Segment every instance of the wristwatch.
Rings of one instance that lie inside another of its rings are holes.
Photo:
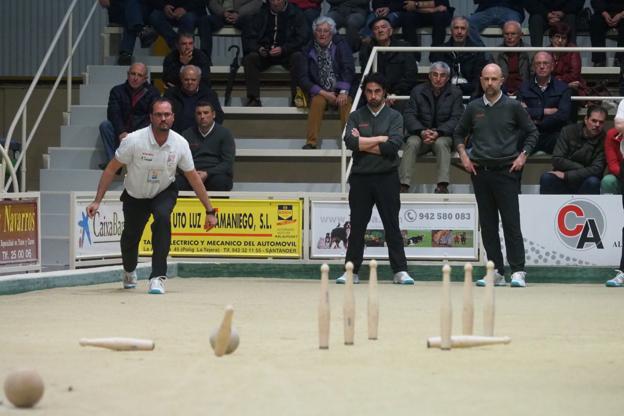
[[[206,214],[209,215],[210,215],[214,216],[216,213],[217,212],[214,208],[210,210],[206,210]]]

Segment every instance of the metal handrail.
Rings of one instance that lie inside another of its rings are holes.
[[[450,52],[454,51],[467,52],[538,52],[542,51],[549,52],[624,52],[624,48],[620,47],[530,47],[506,47],[502,46],[492,47],[400,47],[388,47],[374,46],[365,67],[361,74],[361,80],[352,104],[351,112],[356,110],[362,94],[361,83],[364,78],[372,69],[376,70],[377,66],[377,54],[380,52],[419,52],[423,51],[432,52]],[[353,158],[352,156],[347,167],[346,163],[347,155],[344,140],[342,140],[341,169],[341,192],[346,193],[346,181],[350,173],[353,163]],[[624,97],[573,96],[572,100],[578,101],[587,100],[616,100]],[[409,96],[395,96],[392,98],[403,99],[409,99]],[[341,136],[344,137],[346,130],[346,123]]]
[[[71,64],[73,55],[83,36],[85,31],[93,16],[98,5],[98,0],[94,0],[93,5],[75,41],[72,40],[72,32],[73,12],[79,0],[73,0],[60,24],[58,29],[24,97],[9,128],[5,141],[4,147],[0,146],[0,151],[3,159],[7,161],[7,167],[11,175],[4,187],[5,193],[13,182],[13,192],[19,192],[20,189],[25,188],[26,173],[25,160],[28,148],[39,126],[64,73],[66,72],[67,86],[67,111],[71,110],[71,83],[72,73]],[[68,42],[68,55],[44,104],[29,134],[26,138],[27,131],[26,120],[28,103],[35,88],[57,44],[59,39],[67,26]],[[15,130],[20,118],[22,123],[22,150],[15,163],[11,162],[8,151]],[[21,185],[17,179],[16,172],[22,162],[24,166],[21,172]],[[4,175],[3,169],[0,174]]]

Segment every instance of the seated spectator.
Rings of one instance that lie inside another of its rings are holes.
[[[531,42],[531,46],[540,48],[543,44],[543,37],[548,27],[558,23],[564,23],[568,25],[570,29],[569,34],[569,42],[576,43],[576,20],[583,8],[585,0],[525,0],[525,7],[529,15],[529,30]]]
[[[474,3],[478,5],[476,11],[468,18],[470,26],[470,39],[478,46],[483,46],[484,44],[479,33],[490,26],[496,26],[500,27],[506,22],[512,20],[522,23],[524,19],[525,12],[523,6],[523,1],[513,0],[474,0]]]
[[[487,62],[484,52],[469,52],[451,51],[453,52],[434,53],[430,54],[430,59],[444,61],[451,69],[451,77],[450,82],[459,87],[464,95],[474,95],[478,88],[481,71]],[[454,18],[451,23],[451,38],[441,46],[456,47],[471,47],[478,46],[468,38],[469,22],[465,17],[459,16]]]
[[[210,13],[200,18],[198,25],[198,30],[201,42],[201,49],[211,61],[213,43],[212,34],[220,30],[225,25],[230,25],[242,31],[246,21],[249,17],[258,13],[262,4],[262,0],[205,0]]]
[[[573,91],[573,95],[588,95],[588,87],[581,75],[582,67],[581,57],[579,52],[554,52],[552,55],[554,60],[553,75],[556,78],[566,83]],[[556,47],[573,47],[577,45],[569,41],[570,27],[565,23],[558,23],[551,26],[550,32],[551,46]]]
[[[146,65],[142,63],[133,63],[128,70],[126,82],[113,87],[110,91],[107,110],[107,119],[100,124],[99,131],[106,153],[106,160],[98,166],[103,170],[110,160],[114,158],[115,152],[121,142],[129,133],[150,125],[151,102],[160,97],[159,91],[148,82],[148,70]]]
[[[149,22],[164,39],[171,50],[175,49],[176,43],[176,33],[173,29],[173,25],[177,27],[179,32],[194,33],[195,28],[199,18],[206,14],[204,5],[196,0],[145,0],[151,5],[152,10],[149,16]]]
[[[503,89],[509,95],[515,95],[524,81],[529,80],[530,76],[530,58],[528,52],[500,52],[495,55],[494,60],[501,68],[504,80]],[[503,26],[503,36],[504,40],[501,46],[510,47],[524,47],[522,39],[522,27],[517,21],[508,21]]]
[[[165,91],[164,97],[169,99],[173,104],[173,109],[175,117],[172,129],[177,132],[182,132],[191,127],[195,124],[195,109],[198,102],[203,101],[210,103],[213,109],[216,113],[215,119],[217,123],[222,124],[224,119],[224,113],[219,102],[217,94],[210,88],[200,82],[201,74],[201,70],[197,67],[193,65],[183,66],[180,72],[181,87],[171,87]]]
[[[445,62],[435,62],[430,67],[428,81],[414,87],[410,95],[410,99],[404,112],[404,118],[405,130],[409,136],[403,148],[403,154],[399,168],[399,174],[401,186],[401,192],[408,192],[410,186],[414,168],[414,163],[418,157],[431,151],[436,155],[437,171],[437,186],[433,192],[438,193],[449,193],[452,134],[464,110],[461,89],[449,83],[451,70]]]
[[[391,95],[409,95],[412,89],[415,85],[418,77],[418,64],[413,53],[390,52],[379,52],[377,55],[377,72],[381,74],[385,77],[387,84],[387,92]],[[359,60],[363,69],[369,59],[373,46],[395,46],[402,47],[409,46],[402,40],[393,38],[393,29],[389,20],[385,17],[378,17],[371,22],[371,29],[373,38],[370,45],[363,45],[359,54]],[[405,106],[405,102],[397,102],[391,98],[386,98],[386,104],[394,107],[396,110],[401,112]]]
[[[533,69],[535,76],[532,80],[525,81],[521,86],[517,94],[517,98],[526,109],[529,115],[538,128],[539,134],[538,142],[533,151],[541,151],[552,154],[561,129],[568,124],[572,105],[571,96],[571,91],[566,83],[558,80],[552,76],[553,62],[552,56],[547,52],[537,52],[533,60]]]
[[[268,0],[268,4],[264,4],[258,13],[252,17],[243,31],[242,37],[243,49],[245,54],[243,61],[247,93],[247,99],[246,106],[261,106],[260,93],[260,73],[274,65],[281,65],[289,69],[291,74],[291,100],[295,96],[296,86],[296,76],[295,63],[300,59],[298,56],[310,37],[308,24],[302,11],[285,0]]]
[[[360,49],[360,36],[359,31],[365,25],[369,8],[369,0],[327,0],[330,6],[327,16],[333,19],[336,24],[337,29],[346,28],[346,37],[351,50],[356,51]]]
[[[617,41],[617,47],[624,47],[624,0],[592,0],[591,3],[594,13],[590,21],[590,37],[592,47],[606,47],[606,33],[613,28],[617,29],[618,34]],[[592,62],[595,67],[603,67],[607,65],[607,60],[605,52],[592,52]],[[624,63],[622,52],[616,52],[613,66],[619,66]]]
[[[202,75],[201,82],[208,87],[211,87],[210,78],[210,61],[203,51],[194,47],[194,38],[192,33],[186,33],[182,32],[178,34],[177,44],[177,48],[171,51],[165,58],[163,64],[163,73],[162,78],[167,87],[177,86],[181,87],[180,76],[180,69],[184,66],[189,65],[193,65],[201,69]]]
[[[552,160],[553,170],[543,174],[540,179],[540,194],[599,194],[601,179],[605,166],[604,140],[605,136],[604,125],[607,114],[606,109],[593,105],[588,107],[584,122],[566,126],[562,130],[555,147]]]
[[[182,132],[182,136],[188,141],[196,169],[207,191],[230,191],[233,186],[233,167],[235,156],[235,141],[230,131],[226,128],[215,122],[215,111],[210,103],[206,101],[199,101],[195,109],[195,125]],[[191,186],[184,175],[176,175],[176,183],[179,190],[192,190]]]
[[[368,13],[366,21],[360,32],[362,39],[360,49],[366,46],[371,42],[372,34],[371,23],[378,18],[385,18],[390,23],[391,27],[397,27],[400,22],[400,17],[403,6],[403,0],[371,0],[371,11]]]
[[[435,0],[421,1],[407,0],[403,2],[403,10],[400,19],[404,39],[412,46],[421,46],[420,35],[417,34],[417,29],[424,27],[432,27],[432,41],[431,46],[442,46],[446,37],[446,32],[453,18],[454,10],[450,5],[448,0]]]
[[[304,15],[310,26],[312,26],[312,24],[321,14],[321,5],[323,0],[289,0],[290,3],[296,6],[302,10]]]
[[[319,144],[318,141],[321,123],[327,106],[335,107],[339,109],[342,129],[346,123],[352,104],[352,99],[349,94],[353,83],[355,70],[352,52],[346,40],[336,33],[335,21],[328,17],[320,17],[313,22],[313,40],[304,50],[304,54],[300,55],[298,79],[300,87],[309,97],[309,109],[307,125],[306,142],[302,149],[316,149]]]
[[[607,173],[603,178],[601,182],[601,194],[624,194],[624,185],[621,179],[623,176],[622,167],[624,156],[624,100],[620,101],[614,121],[615,127],[609,130],[606,135],[604,147],[605,147],[605,156],[607,167]]]
[[[118,65],[131,65],[136,38],[139,37],[142,49],[148,47],[156,40],[158,35],[152,27],[145,25],[149,10],[142,0],[99,0],[100,5],[108,10],[109,18],[109,23],[123,26],[124,30],[119,47]]]

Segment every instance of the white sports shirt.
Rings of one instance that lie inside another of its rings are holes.
[[[195,169],[191,152],[187,141],[179,134],[171,130],[165,143],[160,147],[154,137],[151,125],[131,133],[122,141],[115,154],[116,159],[127,166],[127,174],[124,181],[125,188],[129,195],[138,199],[152,198],[167,188],[175,179],[176,168],[179,167],[184,173]]]

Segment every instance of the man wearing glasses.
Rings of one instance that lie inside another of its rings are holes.
[[[154,220],[151,226],[152,236],[152,268],[148,293],[153,294],[164,294],[167,268],[166,258],[169,252],[171,237],[171,227],[170,216],[176,202],[178,191],[174,181],[177,167],[182,171],[206,210],[205,230],[209,229],[216,225],[217,219],[203,183],[194,167],[192,156],[188,143],[183,137],[171,130],[174,118],[171,102],[165,98],[159,98],[152,103],[149,126],[129,134],[121,144],[100,178],[95,199],[87,208],[88,217],[94,217],[104,196],[114,177],[116,171],[125,165],[128,169],[124,182],[124,190],[120,198],[123,203],[124,227],[120,242],[123,265],[123,288],[128,289],[135,288],[137,283],[136,267],[138,259],[138,248],[143,230],[151,214]]]

